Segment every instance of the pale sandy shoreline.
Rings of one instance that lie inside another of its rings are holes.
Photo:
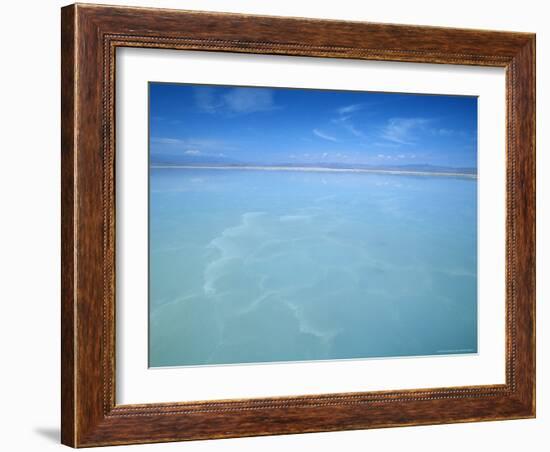
[[[286,171],[309,172],[329,172],[352,173],[373,173],[378,174],[401,175],[427,176],[448,177],[458,177],[472,179],[477,179],[477,174],[442,172],[417,171],[399,170],[368,169],[362,168],[337,168],[315,167],[300,167],[278,166],[229,166],[197,165],[152,165],[151,168],[156,169],[200,169],[223,170],[237,170]]]

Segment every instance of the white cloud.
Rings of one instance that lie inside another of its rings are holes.
[[[219,93],[216,89],[208,87],[200,87],[195,89],[195,100],[197,108],[205,112],[210,113],[246,114],[248,113],[273,110],[277,107],[274,102],[272,90],[263,88],[235,88]]]
[[[189,155],[199,155],[202,153],[198,150],[194,149],[189,149],[185,151],[184,150],[184,154]]]
[[[322,131],[318,129],[313,129],[313,134],[314,134],[320,138],[330,141],[335,142],[339,141],[334,137],[325,133]]]
[[[440,128],[438,129],[434,129],[436,133],[437,134],[441,136],[449,136],[454,135],[454,130],[446,128]]]
[[[393,118],[388,121],[386,125],[382,130],[381,137],[394,143],[405,145],[413,144],[414,140],[414,132],[420,128],[424,127],[430,120],[423,118]]]
[[[350,122],[350,118],[347,116],[333,120],[337,123],[341,125],[345,129],[353,135],[360,138],[365,137],[365,134],[358,129]]]
[[[395,155],[396,154],[386,154],[380,153],[376,155],[377,158],[383,160],[387,160],[408,159],[412,159],[416,158],[416,154],[405,154],[403,153]]]
[[[164,137],[155,137],[151,139],[152,143],[164,145],[179,145],[184,143],[184,141],[180,139]]]
[[[223,106],[223,102],[216,98],[216,95],[214,89],[209,87],[200,87],[194,90],[194,94],[196,106],[201,110],[205,112],[211,113],[215,112]]]
[[[351,124],[346,124],[345,126],[347,130],[357,137],[363,137],[365,136],[364,133],[359,130],[354,126]]]
[[[237,149],[230,143],[220,140],[204,138],[187,138],[183,139],[179,138],[163,137],[152,137],[151,142],[155,145],[166,146],[173,149],[180,148],[196,149],[202,152],[207,151],[213,152],[225,150],[225,151]]]
[[[357,111],[363,108],[363,104],[351,104],[353,105],[344,106],[337,109],[337,112],[341,115],[346,115]]]
[[[225,95],[223,96],[227,107],[234,112],[239,113],[247,113],[272,110],[275,106],[273,100],[273,94],[271,90],[265,89],[239,88],[235,88]]]
[[[360,138],[364,138],[365,134],[361,131],[355,127],[355,125],[351,122],[351,118],[353,114],[365,106],[362,104],[354,104],[350,105],[341,107],[336,110],[339,116],[331,121],[340,125],[350,133],[356,137]]]

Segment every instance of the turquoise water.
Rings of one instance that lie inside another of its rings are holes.
[[[158,366],[221,364],[433,355],[477,352],[477,180],[464,178],[369,174],[310,172],[152,168],[150,174],[149,365]]]

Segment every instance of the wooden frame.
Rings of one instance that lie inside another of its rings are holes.
[[[526,418],[535,417],[535,38],[534,34],[225,14],[76,4],[62,8],[62,396],[62,443],[75,447],[186,440],[460,422]],[[505,67],[506,73],[507,136],[506,153],[506,383],[502,385],[320,395],[191,403],[173,403],[119,406],[115,404],[115,241],[114,106],[115,48],[124,46],[379,60]]]

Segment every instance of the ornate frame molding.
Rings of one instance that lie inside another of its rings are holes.
[[[73,447],[336,430],[534,417],[535,411],[535,36],[530,34],[286,18],[85,5],[77,4],[62,8],[62,402],[62,442]],[[506,383],[502,385],[462,387],[201,402],[181,402],[141,405],[116,405],[115,400],[115,110],[114,106],[116,47],[140,47],[307,56],[505,67],[506,73],[507,136],[506,275]]]

